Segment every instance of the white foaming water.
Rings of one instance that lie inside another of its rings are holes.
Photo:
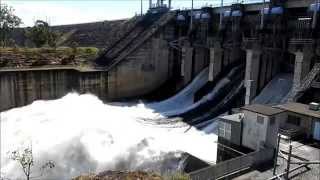
[[[197,91],[201,88],[208,82],[208,78],[209,68],[205,68],[194,78],[190,84],[178,93],[172,97],[163,101],[149,104],[147,105],[148,107],[153,109],[162,114],[164,113],[162,112],[173,111],[177,111],[177,112],[181,109],[186,108],[190,106],[194,103],[194,96]]]
[[[32,148],[35,161],[35,165],[33,169],[34,175],[37,175],[39,167],[45,162],[52,159],[56,164],[55,168],[45,174],[41,179],[68,179],[80,175],[81,173],[98,172],[106,170],[148,170],[163,171],[178,168],[178,163],[170,160],[181,158],[182,152],[186,152],[208,162],[216,162],[217,140],[217,136],[213,134],[208,134],[196,130],[181,122],[171,122],[172,124],[165,126],[155,125],[144,123],[144,119],[152,119],[159,118],[160,115],[147,108],[142,103],[135,106],[115,106],[104,104],[96,97],[92,95],[69,94],[59,100],[45,101],[37,101],[30,105],[1,113],[2,130],[1,135],[1,173],[7,177],[14,179],[23,177],[22,171],[18,164],[8,158],[8,153],[15,150],[28,147],[32,144]]]

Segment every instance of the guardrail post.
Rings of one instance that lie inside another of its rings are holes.
[[[280,136],[278,133],[277,146],[275,150],[274,157],[274,164],[273,171],[273,175],[277,174],[276,173],[277,160],[279,151],[280,140]]]
[[[289,151],[287,163],[286,174],[285,179],[289,180],[290,165],[291,161],[292,149],[291,141],[289,147]]]

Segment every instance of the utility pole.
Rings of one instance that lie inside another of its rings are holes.
[[[317,15],[318,11],[317,13],[319,6],[319,0],[315,0],[315,8],[313,14],[313,15],[312,29],[315,29],[317,22]]]
[[[190,26],[190,33],[192,31],[193,25],[193,4],[194,6],[193,0],[191,0],[191,13]]]
[[[171,8],[171,0],[169,0],[168,5],[169,11]]]
[[[152,7],[152,0],[149,0],[149,9],[153,8]]]
[[[141,5],[140,3],[141,7],[141,13],[140,13],[142,17],[143,13],[143,0],[141,0]]]
[[[264,27],[264,14],[265,4],[265,0],[263,0],[263,6],[262,10],[261,14],[262,12],[261,16],[261,20],[260,29],[263,29]]]
[[[221,0],[220,9],[220,15],[219,28],[222,29],[222,25],[223,15],[223,0]]]

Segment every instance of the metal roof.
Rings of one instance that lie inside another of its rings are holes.
[[[259,104],[252,104],[254,105],[249,105],[242,107],[241,108],[241,109],[253,112],[264,115],[269,116],[275,115],[281,113],[285,111],[286,110],[284,110],[277,108],[273,108],[275,107]]]
[[[312,117],[320,119],[320,111],[316,111],[312,110],[309,109],[309,105],[305,104],[291,102],[286,104],[276,106],[277,108],[288,111],[303,115]]]

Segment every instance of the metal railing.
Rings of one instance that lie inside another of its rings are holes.
[[[239,157],[222,162],[212,166],[208,167],[189,173],[191,179],[194,180],[212,180],[227,176],[235,172],[250,168],[254,166],[258,165],[262,163],[267,162],[273,159],[274,154],[274,150],[266,148],[267,149],[262,149]]]
[[[226,0],[220,1],[222,0],[209,1],[205,1],[200,4],[196,2],[200,2],[203,0],[193,0],[195,1],[193,7],[193,9],[200,9],[206,7],[220,7],[221,5],[221,1],[223,4],[223,6],[230,6],[233,4],[239,4],[237,3],[246,4],[254,4],[263,3],[264,1],[265,0]],[[173,1],[173,9],[178,10],[176,9],[185,10],[190,10],[191,8],[191,0],[190,1],[190,6],[188,7],[185,6],[175,5],[175,1]],[[269,0],[267,0],[264,2],[268,3],[271,1]]]
[[[123,51],[117,57],[112,60],[106,68],[107,71],[111,69],[125,58],[134,51],[146,41],[154,34],[158,31],[158,29],[162,27],[167,24],[170,20],[174,18],[176,14],[175,12],[167,12],[167,13],[163,15],[146,30],[143,32],[126,47],[125,51]]]
[[[309,44],[313,44],[314,40],[310,38],[299,38],[301,39],[296,38],[293,38],[289,39],[289,43],[290,45],[294,45]]]
[[[289,94],[288,99],[288,101],[293,102],[291,101],[296,101],[303,93],[304,92],[308,89],[309,89],[312,84],[313,80],[315,79],[318,74],[320,74],[320,63],[316,63],[313,68],[302,81],[302,85],[301,83],[300,86],[296,87],[293,87]]]
[[[311,86],[314,88],[318,88],[319,90],[320,86],[320,82],[313,82]]]

